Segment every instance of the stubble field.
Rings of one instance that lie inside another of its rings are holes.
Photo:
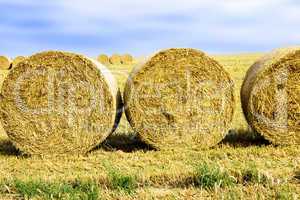
[[[265,199],[298,199],[300,195],[300,151],[299,146],[274,146],[249,130],[242,112],[239,98],[240,88],[247,69],[263,54],[214,56],[214,58],[222,64],[231,75],[235,82],[236,108],[232,129],[220,144],[211,149],[199,151],[192,149],[180,149],[176,148],[166,151],[155,151],[137,139],[123,113],[120,125],[115,133],[111,136],[100,146],[85,156],[63,156],[55,158],[45,158],[33,156],[23,156],[12,146],[2,128],[0,132],[0,193],[1,199],[132,199]],[[123,89],[127,76],[133,66],[125,65],[108,66],[116,76],[121,89]]]

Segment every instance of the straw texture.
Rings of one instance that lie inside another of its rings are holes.
[[[150,58],[146,62],[139,65],[131,72],[125,87],[124,94],[125,112],[128,120],[133,128],[144,141],[158,149],[178,148],[187,146],[199,149],[210,147],[215,145],[223,139],[231,125],[234,109],[233,82],[228,74],[219,63],[207,56],[203,52],[193,49],[174,49],[176,48],[161,51]]]
[[[120,94],[115,81],[111,74],[104,66],[97,62],[84,56],[71,53],[56,51],[49,51],[36,54],[20,62],[15,68],[11,70],[4,82],[2,89],[2,93],[0,107],[1,111],[0,115],[3,126],[8,135],[16,147],[27,154],[48,155],[71,154],[82,154],[86,153],[104,140],[116,127],[119,121],[121,114],[121,101]]]
[[[257,132],[261,134],[270,141],[275,144],[300,144],[300,90],[300,47],[293,47],[291,48],[287,48],[277,49],[257,61],[248,71],[241,90],[241,98],[243,110],[246,118],[250,126]]]

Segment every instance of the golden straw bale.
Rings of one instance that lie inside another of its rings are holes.
[[[243,110],[247,120],[252,129],[259,133],[274,144],[300,144],[300,60],[300,47],[293,47],[291,48],[287,48],[277,49],[266,55],[255,63],[248,71],[244,80],[241,92],[241,98]]]
[[[121,56],[117,54],[113,54],[110,58],[109,60],[111,64],[116,65],[120,65],[122,63],[121,60]]]
[[[121,60],[122,64],[123,64],[127,65],[132,64],[134,59],[133,58],[130,54],[126,54],[121,56]]]
[[[100,143],[113,132],[117,125],[121,114],[121,101],[120,94],[115,81],[110,71],[98,62],[81,55],[58,51],[49,51],[36,54],[20,62],[17,67],[10,71],[3,84],[0,105],[0,116],[4,129],[15,146],[23,152],[27,154],[48,155],[71,154],[85,154]]]
[[[98,62],[99,62],[105,65],[109,64],[109,57],[108,56],[104,54],[100,54],[97,58]]]
[[[5,56],[0,56],[0,70],[6,70],[10,68],[11,64],[11,59],[9,57]]]
[[[230,128],[233,116],[234,108],[234,99],[233,82],[228,74],[220,64],[200,51],[193,49],[178,48],[180,49],[170,49],[161,51],[153,56],[144,63],[134,68],[129,77],[126,84],[124,94],[124,107],[127,118],[133,128],[138,134],[142,140],[158,149],[170,148],[189,147],[200,149],[210,147],[215,145],[222,140]]]
[[[26,59],[26,57],[24,56],[18,56],[14,58],[12,62],[12,68],[16,67],[18,63]]]

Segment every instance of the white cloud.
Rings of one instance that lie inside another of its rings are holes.
[[[13,24],[7,25],[0,24],[0,28],[7,33],[22,32],[26,34],[45,34],[60,33],[65,35],[74,34],[89,36],[109,37],[113,40],[117,39],[122,41],[111,49],[127,50],[144,53],[148,53],[159,48],[169,46],[198,46],[202,45],[209,50],[215,51],[215,43],[228,46],[219,48],[229,52],[238,49],[245,51],[252,50],[255,46],[259,51],[285,44],[295,43],[299,42],[300,22],[300,6],[291,1],[281,0],[247,0],[243,1],[237,0],[166,0],[162,1],[154,0],[57,0],[48,1],[27,0],[0,0],[0,8],[2,3],[21,6],[43,6],[47,11],[38,14],[32,13],[32,18],[39,19],[43,14],[43,19],[54,23],[55,27],[43,29],[26,29]],[[98,47],[91,44],[87,44],[86,48],[93,52]],[[33,46],[38,46],[40,41],[35,42],[34,38],[30,41]],[[232,46],[236,44],[244,45],[244,48]],[[78,45],[74,40],[74,46]],[[112,40],[112,45],[116,45]]]

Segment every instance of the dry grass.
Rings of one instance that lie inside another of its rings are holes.
[[[234,105],[233,86],[233,82],[228,74],[221,65],[201,52],[193,49],[168,49],[160,52],[153,56],[145,63],[134,68],[129,77],[124,92],[124,103],[126,116],[134,130],[140,136],[142,140],[158,149],[188,147],[196,149],[208,148],[215,145],[221,141],[229,130],[232,121]]]
[[[100,196],[104,199],[205,199],[298,199],[300,195],[300,189],[298,181],[300,165],[300,148],[293,146],[275,146],[267,144],[248,129],[239,101],[237,101],[235,114],[230,137],[226,137],[219,145],[213,148],[201,151],[196,151],[188,147],[183,151],[174,150],[162,151],[154,151],[138,139],[133,132],[124,116],[122,117],[120,125],[115,133],[106,140],[105,144],[94,150],[86,156],[71,155],[52,159],[35,156],[27,157],[21,156],[8,141],[2,129],[0,139],[0,176],[2,181],[10,182],[15,179],[26,181],[35,180],[58,182],[74,181],[75,179],[96,181],[100,188]],[[268,178],[268,183],[252,182],[246,184],[238,183],[233,186],[209,190],[195,187],[189,179],[194,176],[195,168],[202,163],[207,163],[215,165],[237,179],[241,179],[245,171],[248,176],[257,172],[249,173],[249,166],[255,166],[259,174],[265,174]],[[244,55],[214,56],[230,73],[235,82],[235,93],[238,100],[242,83],[247,70],[262,54],[249,54]],[[132,195],[111,188],[111,169],[115,169],[125,175],[119,177],[135,177],[137,187]],[[118,65],[113,65],[109,66],[118,79],[119,84],[123,89],[128,74],[134,66]],[[1,190],[1,199],[12,197],[15,195],[12,189],[7,187],[12,192],[8,194],[7,189]]]
[[[86,153],[104,140],[113,130],[116,120],[120,118],[120,113],[117,111],[120,99],[117,85],[109,71],[104,66],[85,57],[78,55],[64,52],[50,51],[48,52],[38,53],[19,63],[17,68],[13,69],[8,75],[3,84],[2,90],[1,113],[1,121],[10,138],[16,147],[25,153],[30,154],[46,155],[73,154],[82,154]]]
[[[300,144],[300,104],[299,106],[300,98],[300,47],[296,48],[291,48],[274,50],[272,53],[266,55],[255,63],[248,71],[241,91],[243,109],[246,117],[253,129],[275,144]]]

